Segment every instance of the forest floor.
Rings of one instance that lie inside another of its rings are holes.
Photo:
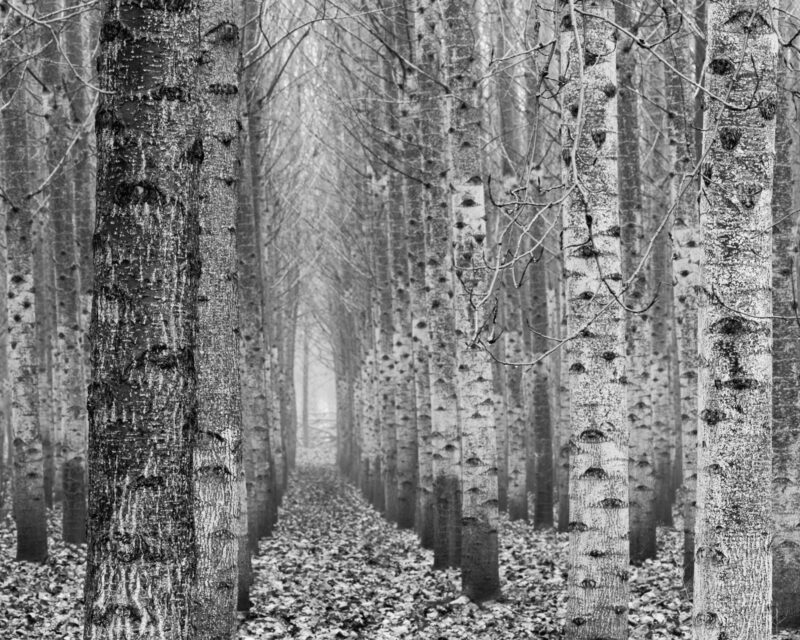
[[[498,601],[478,606],[461,596],[457,571],[432,571],[432,552],[420,548],[414,535],[386,522],[362,500],[354,488],[340,482],[330,461],[316,452],[301,452],[297,472],[285,497],[274,536],[262,541],[254,563],[255,581],[252,591],[253,608],[240,625],[240,640],[322,640],[348,638],[371,640],[506,640],[561,638],[565,615],[566,534],[534,530],[530,525],[502,520],[501,576],[503,595]],[[51,510],[51,554],[44,566],[14,562],[15,533],[11,517],[0,520],[0,640],[25,639],[48,640],[77,640],[82,637],[84,546],[64,545],[58,533],[59,511]],[[681,583],[681,534],[675,529],[659,529],[659,558],[632,570],[629,624],[631,639],[691,638],[691,607]],[[800,640],[800,635],[783,634],[775,638]]]

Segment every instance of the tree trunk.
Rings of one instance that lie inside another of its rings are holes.
[[[800,531],[797,526],[800,509],[800,469],[796,463],[800,458],[800,431],[797,426],[796,411],[800,403],[800,353],[798,349],[798,327],[794,318],[799,280],[798,275],[798,218],[793,206],[792,145],[791,121],[793,112],[790,92],[796,85],[787,72],[788,59],[782,58],[778,73],[778,100],[776,128],[776,158],[772,204],[773,230],[772,263],[773,347],[773,436],[773,514],[775,525],[775,538],[772,546],[773,560],[773,581],[774,621],[780,628],[800,628]]]
[[[628,308],[626,316],[627,360],[627,380],[626,397],[630,438],[629,461],[630,521],[630,559],[636,565],[647,559],[656,557],[656,541],[652,407],[650,380],[652,361],[652,324],[649,306],[651,302],[650,263],[642,264],[647,241],[644,228],[639,143],[640,138],[638,97],[635,87],[636,53],[632,37],[620,34],[621,45],[617,53],[619,83],[618,102],[619,150],[619,202],[622,231],[623,259],[623,276],[629,283],[624,298]],[[633,14],[625,2],[615,2],[615,19],[617,24],[628,30],[640,17]]]
[[[546,361],[541,357],[550,345],[546,337],[549,333],[548,326],[548,309],[546,283],[545,262],[542,260],[530,268],[531,288],[531,296],[533,307],[532,327],[533,331],[533,355],[537,361],[534,366],[532,392],[533,407],[534,463],[533,467],[535,483],[534,518],[534,525],[538,530],[553,527],[553,483],[554,479],[553,458],[553,433],[549,399],[549,379]],[[534,224],[534,238],[543,240],[545,225],[539,212],[539,218]]]
[[[242,411],[239,372],[239,316],[236,271],[237,266],[235,226],[237,218],[239,178],[239,87],[241,74],[239,41],[240,7],[238,3],[220,3],[213,0],[200,0],[200,49],[204,64],[199,65],[196,89],[201,105],[200,123],[203,155],[199,178],[199,247],[202,263],[198,294],[197,347],[194,361],[197,372],[197,433],[194,444],[193,467],[194,513],[197,559],[193,598],[193,638],[213,640],[235,636],[239,550],[237,534],[240,526],[240,471],[242,463]]]
[[[265,346],[261,305],[261,290],[262,284],[258,256],[257,235],[253,209],[260,200],[255,197],[256,188],[251,185],[253,172],[249,171],[243,185],[250,185],[248,197],[239,207],[236,228],[238,263],[239,307],[241,329],[240,358],[240,370],[242,413],[242,427],[249,453],[248,468],[248,527],[251,550],[255,551],[260,538],[271,534],[276,510],[277,494],[274,467],[272,463],[269,426],[268,394],[265,370],[268,357]],[[251,150],[247,148],[242,155],[249,155]],[[249,167],[250,157],[244,166]]]
[[[303,331],[302,372],[302,378],[301,401],[302,405],[301,412],[303,446],[307,448],[310,447],[309,410],[309,328],[306,324]]]
[[[197,563],[192,493],[192,442],[197,429],[195,354],[197,299],[201,265],[195,177],[203,161],[202,140],[196,136],[197,105],[194,101],[194,75],[197,64],[199,13],[194,2],[172,11],[111,1],[105,10],[99,66],[100,87],[104,90],[96,116],[99,155],[97,231],[95,235],[95,293],[91,330],[93,372],[89,392],[90,529],[87,561],[85,639],[119,638],[120,630],[134,626],[140,639],[179,640],[190,635],[191,589]]]
[[[17,560],[44,562],[47,556],[46,510],[45,500],[43,449],[39,423],[35,292],[33,254],[33,220],[32,201],[27,195],[33,182],[28,154],[19,151],[30,148],[26,79],[18,69],[4,69],[6,81],[2,96],[7,105],[2,112],[4,137],[5,198],[8,205],[6,228],[8,247],[7,279],[8,283],[8,377],[11,387],[11,418],[14,453],[14,493],[13,500],[17,531]],[[14,27],[23,27],[22,21],[16,16],[11,19]]]
[[[411,205],[410,199],[402,197],[400,176],[390,176],[391,193],[389,202],[390,214],[391,281],[393,289],[393,354],[395,390],[394,396],[397,445],[396,453],[397,477],[397,522],[399,527],[405,529],[413,528],[416,505],[417,481],[417,441],[414,374],[413,369],[413,350],[411,338],[412,322],[409,290],[408,251],[406,244],[406,209],[403,205]]]
[[[591,3],[582,1],[564,6],[561,25],[561,72],[566,80],[562,97],[562,153],[565,188],[563,246],[565,260],[569,341],[566,346],[569,367],[570,413],[569,527],[570,531],[567,624],[567,635],[577,640],[598,638],[627,639],[628,569],[628,437],[625,404],[625,354],[624,323],[619,303],[621,271],[617,183],[617,102],[616,47],[613,3],[609,0],[597,0],[588,14],[578,13]]]
[[[430,336],[427,311],[425,227],[425,219],[432,205],[430,194],[416,178],[424,174],[425,169],[420,138],[423,128],[419,77],[416,68],[409,67],[404,70],[405,114],[401,122],[405,171],[409,177],[405,182],[407,196],[406,219],[406,238],[410,297],[414,387],[417,446],[417,494],[415,519],[421,545],[425,548],[433,549],[434,526],[433,495],[433,463],[431,441]],[[412,6],[406,6],[403,19],[406,26],[403,52],[417,65],[419,52],[414,47],[417,26]]]
[[[688,38],[688,27],[681,27],[685,20],[684,15],[691,15],[689,0],[675,0],[667,7],[670,32],[674,32],[670,56],[671,69],[667,70],[667,106],[673,117],[669,118],[670,136],[674,166],[671,184],[671,202],[674,208],[674,218],[672,234],[674,294],[681,406],[681,429],[683,482],[682,491],[684,530],[684,583],[691,592],[693,577],[697,469],[696,454],[698,410],[697,405],[697,296],[700,285],[700,268],[701,244],[698,215],[692,185],[692,169],[694,157],[694,143],[692,135],[693,92],[678,74],[693,78],[694,72]]]
[[[425,220],[426,288],[431,348],[429,365],[431,402],[431,437],[433,472],[434,531],[434,568],[458,567],[461,559],[461,449],[455,380],[456,374],[452,274],[450,267],[452,259],[451,234],[448,213],[447,191],[444,184],[446,167],[442,156],[445,136],[443,103],[439,94],[442,75],[441,43],[443,24],[440,6],[432,0],[417,0],[416,21],[419,37],[417,41],[419,66],[424,71],[419,76],[423,154],[423,178],[426,191],[426,201],[430,203]]]
[[[64,80],[59,69],[59,54],[55,40],[51,39],[46,48],[42,79],[51,92],[52,109],[48,122],[51,129],[51,140],[48,146],[48,168],[53,177],[50,190],[50,214],[53,226],[55,250],[58,352],[56,379],[59,423],[63,433],[63,509],[62,534],[65,542],[79,544],[86,543],[86,504],[85,467],[87,422],[85,377],[80,294],[81,288],[75,229],[75,217],[81,213],[77,208],[77,198],[82,192],[83,186],[77,188],[77,183],[90,182],[82,177],[70,176],[67,170],[70,165],[64,161],[67,150],[67,135],[73,135],[72,128],[67,125],[69,104],[62,88]],[[45,13],[52,14],[63,8],[63,2],[57,0],[45,6]],[[76,183],[76,198],[70,198],[69,177]],[[81,38],[79,33],[71,37]]]
[[[462,472],[462,586],[466,595],[479,602],[495,598],[500,593],[498,559],[497,459],[490,358],[486,351],[492,332],[492,308],[486,299],[490,291],[491,273],[483,254],[487,231],[480,149],[480,116],[477,87],[479,74],[475,60],[472,15],[464,3],[451,0],[445,4],[446,29],[444,33],[446,76],[451,93],[447,95],[448,149],[452,163],[448,173],[455,273],[457,280],[454,299],[455,313],[458,406],[461,414]]]
[[[704,241],[700,282],[706,287],[699,308],[699,425],[694,626],[697,639],[738,638],[765,640],[771,637],[772,501],[768,499],[772,485],[772,450],[771,443],[772,395],[771,204],[775,156],[776,66],[778,43],[772,16],[776,15],[768,0],[722,0],[708,6],[707,86],[704,145],[700,215]]]
[[[246,70],[245,95],[242,102],[247,114],[245,125],[246,137],[242,150],[247,176],[243,184],[249,197],[246,204],[239,208],[236,230],[237,236],[240,323],[242,332],[240,368],[243,416],[243,433],[249,434],[250,462],[252,480],[248,494],[248,525],[251,550],[257,550],[258,539],[271,534],[276,519],[279,500],[278,473],[273,455],[271,396],[269,365],[271,358],[267,337],[270,329],[265,324],[264,298],[265,286],[263,277],[259,219],[264,213],[263,157],[266,147],[263,135],[262,105],[258,95],[259,64],[255,63]],[[263,40],[258,28],[261,4],[249,0],[244,5],[246,26],[244,37],[244,50],[253,50],[255,56],[261,51]]]

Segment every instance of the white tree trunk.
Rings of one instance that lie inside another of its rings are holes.
[[[567,81],[562,91],[562,154],[564,178],[567,191],[563,208],[563,248],[565,260],[568,333],[567,351],[570,395],[569,558],[567,634],[576,640],[601,638],[627,639],[628,571],[628,437],[625,404],[625,355],[624,324],[620,302],[621,266],[617,184],[617,108],[616,43],[612,0],[568,2],[562,9],[561,36],[561,72]]]
[[[707,85],[704,150],[700,212],[703,235],[702,281],[705,290],[700,302],[698,324],[699,358],[699,408],[697,505],[694,627],[697,640],[712,640],[722,636],[735,640],[765,640],[771,637],[772,501],[765,498],[772,488],[771,420],[772,416],[772,314],[771,285],[772,227],[771,205],[775,156],[775,124],[777,107],[776,72],[778,41],[773,22],[776,13],[768,0],[722,0],[708,5]]]

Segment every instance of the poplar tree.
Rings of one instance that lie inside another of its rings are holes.
[[[771,281],[772,225],[771,206],[775,157],[775,123],[778,102],[776,80],[778,41],[774,22],[775,6],[768,0],[722,0],[708,5],[707,72],[700,216],[703,239],[701,270],[704,291],[700,301],[698,324],[699,358],[699,401],[697,516],[695,548],[694,628],[698,640],[723,637],[757,640],[771,638],[772,501],[768,499],[772,485],[772,319]]]
[[[563,6],[561,24],[561,73],[567,82],[562,89],[562,155],[565,190],[562,248],[564,253],[568,335],[566,344],[570,400],[569,507],[569,557],[567,634],[576,640],[597,638],[622,639],[627,638],[628,570],[628,433],[625,412],[625,345],[620,290],[622,276],[617,181],[617,87],[614,9],[611,0],[569,2]]]
[[[192,580],[197,568],[192,479],[192,447],[198,424],[197,381],[195,366],[196,323],[201,264],[196,194],[198,171],[204,159],[202,139],[198,137],[195,74],[198,63],[199,5],[195,2],[158,2],[145,5],[116,0],[106,4],[100,36],[99,81],[102,92],[96,118],[98,155],[98,217],[95,238],[95,291],[90,332],[93,368],[89,393],[89,537],[85,601],[85,639],[122,638],[134,627],[138,639],[182,640],[190,634]]]

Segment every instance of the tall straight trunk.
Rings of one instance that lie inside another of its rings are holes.
[[[370,228],[370,253],[374,274],[374,285],[370,298],[373,337],[372,368],[373,391],[372,396],[374,407],[375,431],[375,449],[371,465],[373,506],[380,513],[385,513],[386,507],[383,481],[385,471],[384,446],[386,435],[383,396],[383,378],[381,312],[380,244],[382,240],[380,230],[380,217],[372,214]],[[377,210],[377,190],[373,182],[370,189],[372,210]]]
[[[95,224],[96,204],[95,181],[91,179],[76,179],[74,186],[75,212],[75,240],[80,272],[81,329],[85,333],[89,329],[94,275],[92,239]],[[92,77],[94,69],[93,49],[97,40],[100,24],[100,11],[87,11],[72,19],[67,29],[66,51],[71,64],[81,71],[83,79]],[[97,169],[97,156],[91,128],[89,126],[76,143],[73,153],[75,161],[74,171],[77,176],[95,176]],[[74,123],[76,128],[85,124],[92,116],[92,99],[95,93],[81,81],[70,74],[70,91]],[[83,345],[85,375],[88,382],[88,342]]]
[[[243,284],[241,263],[237,263],[239,323],[239,381],[241,414],[240,421],[242,433],[242,464],[239,470],[239,498],[240,508],[237,532],[238,548],[237,611],[248,611],[251,605],[250,596],[250,589],[253,579],[251,556],[253,548],[253,540],[257,541],[253,515],[249,511],[255,504],[253,433],[254,414],[247,411],[253,408],[252,399],[256,390],[251,383],[257,378],[251,371],[248,378],[245,358],[246,354],[244,345],[246,332],[245,312],[253,301],[245,301],[242,297],[242,288]],[[239,154],[240,162],[242,168],[238,185],[238,214],[236,222],[236,247],[238,260],[242,259],[239,228],[240,221],[249,219],[245,214],[251,205],[247,148],[247,127],[243,126],[240,136]],[[240,92],[239,114],[243,121],[247,116],[242,112],[243,100]]]
[[[274,526],[277,500],[275,474],[271,456],[267,384],[265,376],[265,367],[269,357],[266,351],[263,328],[263,316],[261,310],[261,280],[254,213],[253,187],[245,198],[241,199],[236,226],[236,234],[238,261],[239,308],[241,337],[240,350],[240,374],[242,413],[242,427],[249,452],[248,505],[248,526],[251,549],[256,551],[258,539],[270,535]],[[242,187],[251,183],[246,179]]]
[[[384,437],[381,388],[380,333],[379,326],[376,322],[373,331],[373,343],[372,366],[372,395],[375,435],[374,441],[375,449],[371,458],[372,502],[375,509],[382,514],[385,510],[385,495],[383,489],[383,443]],[[373,318],[379,317],[373,306]]]
[[[670,489],[672,482],[672,459],[674,452],[675,413],[673,409],[674,404],[670,387],[670,373],[672,361],[678,357],[672,346],[672,334],[671,327],[674,323],[671,259],[669,226],[665,226],[656,236],[652,256],[652,269],[653,293],[656,297],[650,312],[652,316],[652,334],[653,356],[650,372],[652,393],[652,405],[655,464],[655,510],[657,523],[672,527],[672,493]],[[656,233],[655,225],[660,224],[667,208],[653,201],[651,210],[653,214],[647,238]],[[652,174],[665,175],[666,171]]]
[[[629,501],[628,496],[628,437],[625,404],[625,353],[624,322],[619,302],[622,274],[617,184],[617,90],[614,8],[611,0],[570,2],[562,8],[561,37],[561,74],[566,78],[562,99],[562,159],[566,194],[563,206],[563,237],[569,341],[567,345],[570,396],[569,555],[567,634],[577,640],[598,638],[627,639]]]
[[[559,499],[557,523],[557,530],[563,533],[569,531],[570,513],[569,484],[569,465],[571,436],[570,431],[571,415],[570,411],[569,364],[569,355],[563,345],[558,352],[562,374],[559,383],[559,419],[557,425],[557,449],[555,459]],[[560,302],[560,339],[566,339],[569,335],[569,322],[566,295],[566,269],[562,268],[558,295]]]
[[[666,107],[666,68],[659,64],[652,73],[649,68],[643,79],[646,98],[645,113],[650,124],[642,122],[643,134],[639,140],[640,152],[650,155],[644,166],[645,176],[643,190],[645,219],[644,224],[645,239],[654,240],[651,255],[652,306],[649,311],[651,318],[652,357],[650,371],[650,384],[652,395],[652,407],[655,497],[655,515],[657,524],[672,526],[671,464],[673,452],[674,414],[670,386],[670,369],[676,356],[671,341],[671,328],[674,323],[672,290],[671,245],[670,235],[672,216],[669,187],[671,166],[669,146],[669,117]],[[669,29],[668,23],[663,26],[665,31]],[[649,153],[654,146],[655,152]]]
[[[505,367],[506,390],[508,399],[506,404],[508,429],[506,442],[508,479],[508,513],[511,520],[528,520],[527,463],[528,452],[526,431],[528,424],[525,411],[523,377],[523,367],[511,365]],[[524,344],[520,329],[512,329],[505,334],[505,362],[522,362],[524,358]],[[518,327],[522,324],[520,309],[513,297],[505,301],[508,312],[506,316],[506,326],[512,323]],[[507,293],[517,293],[513,290]]]
[[[303,330],[302,363],[301,412],[302,430],[303,446],[307,448],[310,446],[309,404],[309,348],[310,344],[309,335],[309,328],[306,323]]]
[[[775,7],[767,0],[723,0],[708,7],[707,86],[704,144],[700,214],[703,235],[702,278],[705,290],[699,308],[699,407],[697,504],[694,627],[697,640],[725,637],[758,640],[771,638],[772,502],[768,497],[772,487],[771,421],[772,417],[772,306],[771,289],[772,225],[771,206],[775,152],[775,123],[778,104],[776,77],[778,39],[773,22]]]
[[[652,360],[652,324],[649,306],[651,302],[650,264],[641,264],[648,239],[645,234],[642,193],[642,171],[639,152],[640,129],[638,96],[635,89],[636,53],[632,37],[621,35],[621,45],[617,53],[619,84],[618,98],[619,158],[619,203],[622,232],[623,258],[623,277],[630,283],[624,297],[628,310],[626,315],[627,361],[627,378],[626,399],[630,438],[629,461],[630,509],[630,560],[636,564],[656,555],[656,540],[652,406],[650,381]],[[622,28],[629,29],[638,19],[625,2],[615,2],[615,20]]]
[[[263,324],[265,331],[269,358],[265,373],[267,390],[271,453],[275,471],[274,470],[279,505],[285,492],[288,478],[288,467],[286,457],[285,417],[284,413],[283,396],[284,384],[280,350],[278,344],[283,335],[282,317],[275,307],[274,300],[263,306],[264,320]],[[271,284],[274,277],[269,275],[277,273],[278,264],[276,260],[266,261],[266,272],[262,279],[265,295],[270,297],[274,293]]]
[[[197,372],[197,428],[193,456],[193,493],[197,562],[192,602],[193,638],[213,640],[235,636],[238,577],[242,450],[242,410],[239,371],[239,316],[236,272],[237,264],[235,227],[237,219],[239,179],[239,87],[241,75],[239,41],[240,7],[238,3],[220,3],[213,0],[200,0],[200,50],[205,59],[199,67],[196,88],[201,110],[199,121],[203,152],[198,188],[200,233],[199,246],[202,264],[198,295],[196,351],[194,362]]]
[[[452,0],[445,4],[446,29],[444,33],[446,76],[451,93],[447,95],[448,149],[451,164],[448,174],[455,274],[457,280],[454,299],[455,312],[458,407],[461,415],[462,471],[462,587],[466,595],[478,602],[498,597],[500,591],[498,557],[497,460],[490,358],[486,350],[492,329],[492,307],[487,300],[491,279],[491,273],[483,254],[487,232],[484,190],[480,153],[480,116],[477,87],[479,74],[475,59],[475,46],[470,9],[463,3]]]
[[[421,545],[432,550],[434,533],[433,488],[433,465],[431,441],[430,338],[427,309],[426,273],[425,218],[432,204],[429,193],[416,178],[424,172],[421,135],[422,125],[420,86],[416,68],[409,67],[405,69],[405,105],[401,125],[405,171],[411,177],[405,180],[407,202],[406,211],[406,238],[411,316],[411,333],[413,359],[412,368],[414,387],[417,448],[417,488],[415,522]],[[419,52],[415,49],[416,27],[413,6],[408,5],[404,13],[404,53],[416,64]]]
[[[262,105],[258,97],[260,65],[256,63],[246,69],[243,105],[247,115],[245,123],[246,139],[242,153],[247,172],[246,181],[248,200],[239,209],[236,228],[237,240],[240,319],[242,336],[240,368],[244,434],[249,434],[252,481],[248,495],[248,525],[251,550],[257,550],[258,539],[271,534],[276,519],[279,500],[278,472],[273,454],[271,395],[269,368],[271,357],[267,336],[270,329],[265,324],[264,298],[265,287],[263,277],[259,221],[265,210],[263,175],[264,155],[266,147],[263,137]],[[248,0],[244,6],[246,25],[242,50],[260,52],[263,41],[258,28],[261,5],[253,0]]]
[[[197,105],[194,100],[194,76],[197,64],[199,14],[197,4],[180,5],[181,11],[133,6],[118,0],[106,4],[99,62],[100,87],[104,90],[97,113],[98,175],[98,220],[95,238],[95,290],[91,329],[93,371],[89,393],[89,544],[87,557],[85,639],[118,638],[121,630],[135,625],[138,638],[183,639],[190,634],[192,580],[196,569],[195,531],[193,514],[192,451],[197,424],[195,353],[197,300],[201,266],[196,187],[197,170],[203,161],[202,143],[196,132]]]
[[[373,185],[376,195],[376,261],[377,265],[379,334],[378,343],[380,351],[379,367],[380,385],[381,461],[385,517],[391,522],[397,522],[397,430],[395,392],[395,366],[393,356],[393,299],[391,282],[390,217],[387,189],[388,178],[384,176]]]
[[[506,507],[512,520],[528,520],[527,470],[528,464],[527,419],[522,367],[492,363],[496,397],[501,403],[495,403],[498,455],[500,510]],[[523,117],[525,84],[519,76],[521,65],[499,67],[495,88],[500,133],[499,158],[494,162],[493,173],[501,171],[503,200],[513,202],[525,171],[526,141]],[[523,271],[517,263],[505,268],[497,286],[498,322],[503,332],[498,342],[499,360],[509,363],[525,361],[525,307],[521,299]],[[521,244],[521,229],[529,220],[529,211],[525,205],[512,204],[505,207],[493,207],[499,219],[490,225],[489,245],[498,247],[503,264],[515,259]],[[519,3],[505,0],[500,5],[501,15],[493,16],[490,24],[497,24],[496,49],[499,59],[514,55],[518,51],[515,31],[524,20]],[[484,110],[484,119],[492,120],[492,101],[488,101],[488,108]],[[495,226],[498,233],[490,233]]]
[[[669,118],[673,171],[671,183],[671,203],[674,208],[672,236],[674,293],[679,376],[683,482],[682,491],[684,535],[684,584],[691,591],[693,579],[697,467],[696,453],[698,415],[697,392],[697,310],[700,282],[700,258],[702,253],[698,214],[692,180],[692,170],[695,155],[692,129],[693,117],[693,91],[683,80],[679,74],[692,78],[694,74],[694,66],[689,45],[689,32],[683,16],[691,14],[690,0],[672,0],[666,5],[670,31],[674,33],[669,51],[669,58],[672,68],[667,71],[667,106],[673,117]]]
[[[365,340],[369,346],[364,364],[366,410],[365,415],[365,424],[366,430],[363,451],[367,473],[364,481],[366,485],[366,496],[368,500],[375,508],[379,509],[377,502],[379,492],[376,489],[379,483],[379,470],[378,465],[380,456],[379,423],[378,386],[375,337],[375,333],[369,312],[370,319],[365,337]]]
[[[84,186],[76,187],[75,197],[70,197],[68,163],[61,164],[67,151],[67,135],[73,133],[67,125],[69,104],[62,88],[63,79],[59,67],[59,53],[54,39],[47,46],[42,77],[52,94],[52,109],[48,122],[51,128],[51,139],[48,145],[48,169],[53,175],[50,192],[50,209],[55,247],[57,322],[59,349],[57,384],[58,413],[63,433],[63,507],[62,534],[65,542],[79,544],[86,542],[86,502],[85,467],[87,422],[84,359],[84,348],[82,343],[79,257],[76,244],[75,217],[83,213],[76,208]],[[45,13],[54,13],[64,7],[61,0],[50,1],[45,8]],[[77,180],[72,176],[74,182],[90,182],[83,178]]]
[[[8,507],[7,492],[11,483],[13,466],[13,438],[10,419],[11,403],[11,394],[9,374],[8,339],[8,331],[2,331],[0,335],[0,518],[4,518]],[[8,262],[7,225],[9,210],[9,201],[0,197],[0,318],[7,319],[9,285],[7,275]],[[5,118],[0,115],[0,148],[7,148],[5,128]],[[0,152],[0,174],[7,175],[7,154]],[[0,63],[0,72],[5,72],[5,67]],[[0,98],[5,99],[5,94],[0,90]]]
[[[417,480],[417,439],[415,397],[415,385],[413,368],[412,323],[409,288],[408,251],[406,244],[406,209],[403,205],[411,205],[407,186],[404,190],[406,197],[399,193],[401,186],[399,176],[390,176],[390,184],[399,183],[391,190],[395,192],[390,194],[391,274],[393,293],[393,353],[395,388],[395,415],[397,434],[397,521],[400,528],[413,528],[416,508]]]
[[[287,291],[282,292],[283,329],[280,342],[278,344],[281,381],[280,404],[282,431],[284,438],[284,452],[286,480],[288,483],[288,473],[294,468],[296,457],[297,418],[296,405],[296,392],[294,380],[295,347],[297,328],[298,296],[298,289],[296,285],[292,285]],[[287,276],[291,282],[295,282],[297,278],[297,265],[290,265],[287,269]],[[351,384],[354,383],[354,373],[352,354],[348,371]]]
[[[25,76],[15,69],[5,68],[5,88],[1,94],[7,106],[2,111],[4,138],[5,199],[8,204],[6,227],[8,247],[7,279],[8,287],[8,376],[11,387],[10,402],[11,433],[14,450],[13,461],[14,512],[17,529],[17,560],[43,562],[47,556],[46,510],[44,480],[44,455],[39,423],[35,289],[33,255],[33,202],[27,195],[32,184],[32,174],[28,154],[19,151],[31,148],[28,117],[27,92]],[[24,26],[18,17],[11,17],[12,27]]]
[[[256,123],[251,123],[251,147],[254,196],[261,198],[261,206],[254,206],[255,221],[259,252],[258,259],[261,271],[262,285],[261,289],[263,324],[268,360],[265,372],[267,390],[271,453],[279,505],[285,492],[288,479],[287,439],[288,418],[286,410],[286,383],[283,362],[286,331],[286,306],[277,283],[282,267],[281,257],[277,244],[278,238],[274,220],[279,217],[278,204],[271,197],[268,189],[271,177],[268,173],[269,157],[266,151],[267,140],[265,130],[268,123],[265,98],[256,95],[256,100],[251,101],[251,112],[256,118]],[[264,11],[264,5],[259,4],[259,11]],[[256,83],[255,91],[261,90]]]
[[[425,219],[425,236],[427,308],[431,347],[429,365],[431,404],[431,432],[434,515],[434,568],[458,567],[461,560],[461,468],[462,460],[455,378],[456,374],[453,297],[451,230],[449,224],[447,193],[444,182],[447,170],[442,153],[446,133],[442,100],[439,96],[442,64],[441,39],[443,35],[443,18],[439,4],[431,0],[417,0],[415,10],[419,67],[424,71],[419,76],[423,154],[423,176],[428,206]]]
[[[0,332],[0,518],[5,518],[8,503],[6,499],[9,497],[7,493],[10,482],[13,465],[11,454],[13,450],[13,438],[10,432],[10,392],[8,372],[8,332]],[[6,226],[8,215],[7,201],[0,199],[0,318],[7,318],[8,284],[6,271],[8,254],[7,249]],[[5,146],[4,121],[0,116],[0,145]],[[4,154],[0,154],[0,174],[6,174]]]
[[[260,290],[263,334],[266,347],[266,360],[263,374],[266,386],[267,410],[267,422],[269,430],[270,454],[273,465],[277,504],[281,503],[285,491],[288,474],[285,452],[283,401],[282,399],[284,384],[281,362],[281,342],[284,334],[283,320],[275,282],[278,277],[280,265],[275,246],[270,246],[272,213],[268,206],[266,162],[264,147],[267,143],[263,133],[255,134],[266,125],[262,101],[251,105],[259,124],[251,128],[252,139],[259,142],[251,143],[252,167],[259,167],[253,173],[254,194],[261,199],[261,206],[254,206],[254,221],[258,248],[257,261],[261,274]]]
[[[538,264],[532,265],[530,270],[531,286],[533,343],[533,353],[536,360],[533,371],[532,405],[533,409],[534,460],[533,471],[535,486],[534,515],[534,526],[540,529],[553,527],[554,462],[553,457],[553,432],[549,398],[549,380],[547,363],[541,356],[549,347],[546,336],[551,334],[548,328],[548,307],[545,264],[542,259]],[[540,214],[534,225],[534,238],[539,239],[544,237],[545,221]]]
[[[778,106],[776,116],[776,158],[772,204],[773,230],[772,260],[773,264],[772,284],[773,326],[773,396],[772,400],[773,416],[773,514],[775,526],[775,538],[772,546],[774,619],[778,626],[786,628],[800,628],[800,530],[797,526],[800,506],[800,433],[796,412],[800,402],[800,357],[797,325],[793,317],[799,283],[798,274],[798,218],[793,206],[791,105],[789,92],[796,82],[789,83],[788,59],[782,58],[778,73]]]
[[[58,424],[60,399],[56,383],[57,377],[56,365],[58,361],[56,331],[57,324],[55,299],[56,293],[54,263],[54,237],[46,197],[34,196],[31,203],[34,211],[33,234],[34,293],[36,313],[37,371],[39,426],[42,438],[45,500],[48,508],[54,505],[54,489],[56,478],[56,449],[60,432]],[[48,175],[47,157],[34,156],[32,161],[35,184],[42,184]],[[47,139],[49,133],[43,118],[31,118],[30,124],[33,142]],[[44,102],[48,102],[48,95],[44,94]]]

